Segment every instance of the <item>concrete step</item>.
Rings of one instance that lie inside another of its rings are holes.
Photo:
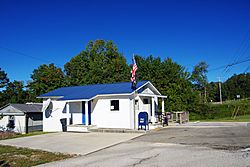
[[[89,128],[90,133],[91,132],[95,132],[110,133],[146,133],[146,131],[142,130],[125,129],[119,128]]]
[[[157,129],[158,128],[162,128],[163,127],[161,123],[152,123],[154,124],[150,123],[149,126],[149,130]]]
[[[84,133],[89,132],[89,128],[93,128],[97,126],[93,125],[90,125],[88,126],[80,124],[75,124],[71,125],[68,125],[67,127],[67,131],[70,132],[86,132]]]
[[[88,128],[87,127],[83,127],[77,126],[79,127],[75,126],[77,127],[68,126],[67,129],[68,132],[86,132],[84,133],[88,132]]]

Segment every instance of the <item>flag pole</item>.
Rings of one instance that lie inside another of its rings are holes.
[[[136,86],[135,81],[136,83],[135,78],[133,82],[132,81],[132,86],[134,90],[134,95],[133,104],[134,112],[133,110],[134,114],[134,129],[136,129],[136,115],[135,102],[136,92],[136,88],[135,84]],[[134,54],[133,52],[133,59],[132,57],[133,63],[134,64],[135,63],[135,59]]]
[[[135,100],[136,92],[135,94],[136,91],[134,89],[134,105],[133,103],[134,107],[134,129],[136,129],[136,115],[135,104]]]
[[[135,105],[136,89],[136,72],[138,69],[137,64],[136,66],[136,61],[133,53],[132,64],[133,62],[133,64],[131,72],[131,88],[133,91],[133,106],[134,110],[133,108],[134,115],[133,113],[134,117],[134,129],[136,129],[136,114]]]

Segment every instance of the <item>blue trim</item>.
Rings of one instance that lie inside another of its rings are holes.
[[[82,124],[86,125],[84,124],[86,124],[85,117],[85,103],[86,102],[82,101]]]
[[[88,104],[88,119],[89,121],[88,122],[90,126],[91,124],[91,101],[89,101]]]

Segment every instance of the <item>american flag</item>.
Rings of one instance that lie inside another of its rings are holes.
[[[136,89],[136,77],[135,79],[136,72],[138,69],[138,68],[136,64],[135,58],[133,55],[133,65],[131,73],[131,77],[132,89]]]

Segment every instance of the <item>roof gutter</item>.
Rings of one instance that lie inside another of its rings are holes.
[[[88,99],[84,99],[70,100],[63,100],[61,101],[72,102],[87,101],[88,101],[92,100],[98,97],[102,97],[115,96],[129,96],[132,94],[126,94],[128,93],[124,94],[111,94],[97,95],[93,97]]]
[[[37,96],[39,97],[35,97],[40,99],[45,98],[50,98],[53,99],[51,98],[57,99],[65,97],[63,96]]]

